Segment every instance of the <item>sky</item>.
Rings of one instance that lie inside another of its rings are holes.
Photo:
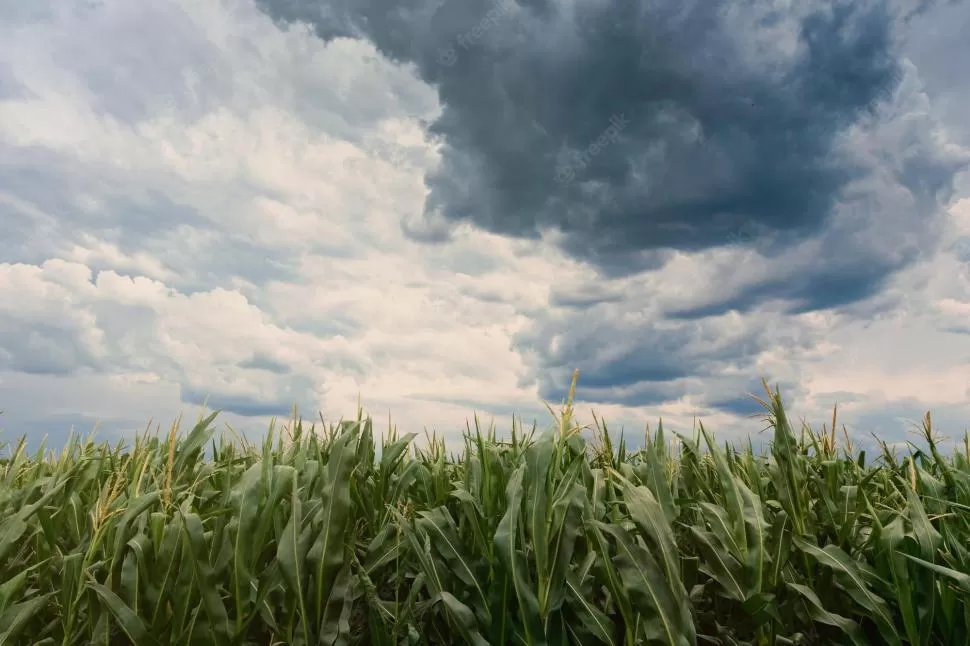
[[[662,417],[665,427],[689,434],[698,418],[721,439],[740,439],[765,427],[749,394],[763,395],[761,378],[780,387],[793,421],[828,422],[834,403],[854,442],[903,444],[928,409],[940,434],[955,441],[970,427],[970,111],[969,5],[961,0],[649,0],[33,0],[0,3],[0,440],[62,445],[71,429],[113,441],[184,415],[189,425],[203,407],[222,410],[219,420],[257,436],[296,405],[307,419],[353,418],[359,402],[380,428],[443,433],[451,447],[473,414],[507,432],[513,415],[546,426],[578,367],[577,415],[586,423],[596,414],[635,439]]]

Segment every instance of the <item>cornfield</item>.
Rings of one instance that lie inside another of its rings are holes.
[[[588,429],[573,422],[572,393],[545,433],[514,426],[509,440],[477,422],[466,430],[461,455],[451,456],[437,435],[418,447],[414,434],[377,433],[358,410],[357,420],[319,428],[296,421],[258,443],[215,437],[214,413],[182,435],[174,424],[167,438],[146,432],[130,449],[74,438],[62,452],[27,455],[22,439],[0,466],[0,645],[160,644],[251,645],[560,644],[759,645],[815,644],[970,645],[970,439],[955,454],[941,455],[928,414],[924,422],[925,445],[900,458],[886,446],[870,462],[832,427],[791,429],[778,391],[765,386],[764,415],[772,440],[766,452],[716,442],[702,425],[688,437],[656,429],[634,450],[598,420]]]

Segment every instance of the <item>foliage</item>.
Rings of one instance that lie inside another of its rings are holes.
[[[888,448],[871,464],[847,442],[838,448],[834,429],[792,431],[778,392],[766,388],[765,412],[773,437],[769,454],[719,445],[702,426],[692,437],[670,436],[661,426],[633,451],[597,420],[592,436],[572,422],[572,392],[554,427],[541,434],[515,427],[507,442],[477,423],[466,431],[461,457],[447,456],[442,438],[431,436],[423,449],[391,428],[382,438],[363,417],[318,431],[297,420],[282,434],[271,428],[261,447],[241,440],[213,442],[215,414],[199,421],[187,435],[140,436],[131,450],[74,439],[60,456],[26,455],[22,439],[0,471],[0,644],[194,644],[217,645],[316,644],[661,644],[666,646],[823,644],[970,645],[970,451],[941,456],[927,414],[923,429],[929,449],[898,458]]]

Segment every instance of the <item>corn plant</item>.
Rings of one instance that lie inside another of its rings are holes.
[[[942,455],[929,413],[922,422],[922,442],[900,457],[884,445],[874,461],[837,434],[837,415],[821,430],[791,427],[779,393],[765,386],[764,419],[773,436],[767,451],[721,443],[702,424],[688,437],[657,428],[636,448],[595,416],[591,428],[578,425],[572,410],[575,376],[568,399],[544,432],[515,423],[506,439],[477,419],[465,428],[460,455],[448,454],[442,437],[432,434],[419,446],[414,433],[378,432],[359,409],[355,420],[310,426],[296,416],[280,429],[273,424],[260,445],[216,433],[214,412],[183,433],[178,420],[166,434],[144,432],[130,448],[73,436],[59,455],[42,448],[28,456],[24,439],[9,449],[0,474],[0,645],[163,644],[249,645],[452,644],[496,645],[645,644],[666,646],[827,644],[970,645],[970,437],[953,455]]]

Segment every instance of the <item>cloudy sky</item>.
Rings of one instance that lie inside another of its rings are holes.
[[[354,416],[358,400],[379,421],[390,415],[402,430],[436,429],[452,438],[476,410],[506,430],[513,414],[548,423],[542,402],[562,399],[573,368],[580,368],[581,420],[592,410],[635,435],[658,420],[689,433],[695,417],[726,438],[762,429],[747,393],[759,393],[762,376],[780,385],[794,417],[821,424],[835,403],[854,437],[906,441],[915,420],[930,409],[941,432],[956,439],[970,424],[970,117],[969,6],[964,2],[849,0],[494,0],[35,0],[0,3],[0,400],[2,437],[48,435],[56,446],[73,426],[112,439],[183,412],[193,419],[204,400],[234,426],[257,432],[296,403],[308,417]]]

